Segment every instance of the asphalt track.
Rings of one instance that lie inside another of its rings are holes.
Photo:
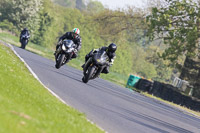
[[[51,60],[47,59],[23,49],[13,46],[15,50],[25,61],[39,78],[43,84],[59,96],[63,100],[69,105],[78,110],[86,114],[87,118],[95,123],[99,126],[103,128],[106,132],[113,133],[200,133],[200,119],[196,117],[169,105],[158,101],[154,99],[146,97],[136,92],[132,92],[125,88],[119,86],[112,83],[99,78],[94,80],[92,80],[85,84],[82,81],[82,71],[73,68],[66,65],[61,67],[60,69],[55,69],[55,62]]]

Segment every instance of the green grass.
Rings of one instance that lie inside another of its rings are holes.
[[[14,54],[9,48],[4,46],[5,45],[0,44],[0,106],[0,133],[30,133],[43,132],[45,133],[50,132],[55,133],[59,132],[68,133],[78,133],[80,132],[89,133],[103,132],[98,128],[94,125],[87,121],[85,115],[70,107],[65,105],[49,92],[32,76],[28,70],[24,65]]]
[[[120,74],[113,72],[108,73],[110,74],[101,74],[100,77],[106,80],[108,80],[121,86],[125,87],[126,84],[128,79],[128,77],[129,76]]]

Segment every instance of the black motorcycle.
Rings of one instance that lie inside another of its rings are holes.
[[[54,66],[58,69],[63,65],[68,62],[69,62],[69,61],[74,53],[76,49],[75,50],[76,46],[72,40],[63,40],[61,44],[58,48],[57,51],[58,51],[55,57],[56,65]]]
[[[87,61],[84,66],[83,71],[84,77],[83,75],[82,81],[85,83],[87,83],[89,80],[94,79],[99,76],[103,69],[108,66],[109,62],[109,58],[104,50],[98,50],[100,51],[95,51],[92,57],[90,57]]]
[[[21,41],[20,40],[21,44],[21,48],[24,49],[25,49],[25,48],[28,43],[28,41],[30,37],[28,34],[29,33],[26,33],[22,35],[20,39]]]

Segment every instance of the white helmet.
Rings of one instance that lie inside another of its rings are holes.
[[[75,28],[71,31],[74,33],[79,35],[80,34],[80,30],[77,28]]]

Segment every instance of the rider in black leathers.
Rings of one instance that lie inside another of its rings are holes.
[[[22,38],[21,39],[22,35],[26,34],[26,32],[29,38],[30,36],[29,32],[27,28],[24,28],[21,32],[20,36],[20,40],[19,40],[21,44]],[[28,39],[28,41],[29,41],[29,40]]]
[[[77,28],[75,28],[71,31],[73,32],[67,32],[62,36],[60,37],[58,43],[56,47],[56,50],[54,54],[56,56],[58,51],[57,50],[59,46],[62,42],[64,39],[68,39],[73,41],[76,45],[77,47],[76,46],[76,51],[74,51],[74,55],[73,53],[72,58],[76,58],[78,55],[78,51],[80,51],[81,47],[81,38],[79,34],[80,34],[80,30]]]
[[[115,56],[116,58],[115,52],[117,49],[117,45],[113,43],[112,43],[107,47],[101,47],[101,48],[90,51],[85,57],[85,61],[86,63],[88,59],[93,56],[94,52],[97,51],[102,50],[106,51],[107,54],[110,60],[109,59],[109,63],[108,66],[103,69],[101,73],[105,73],[105,74],[109,73],[109,67],[112,66],[112,65],[114,61]],[[84,65],[83,63],[82,68],[84,68],[85,63]]]

